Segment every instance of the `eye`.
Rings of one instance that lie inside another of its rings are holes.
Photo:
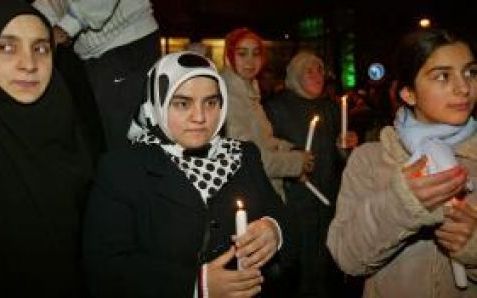
[[[49,54],[51,51],[51,47],[49,43],[41,43],[36,45],[35,44],[34,51],[37,53],[43,55]]]
[[[464,77],[468,78],[473,79],[477,78],[477,65],[473,65],[475,66],[470,66],[469,68],[464,71]]]
[[[191,104],[190,101],[189,101],[182,99],[173,99],[171,103],[171,107],[172,107],[179,110],[185,110],[189,108]]]
[[[312,75],[316,72],[315,71],[313,68],[307,68],[305,72],[307,76],[308,75],[310,76]]]
[[[253,49],[253,55],[254,57],[258,57],[261,56],[261,51],[259,49],[255,49],[254,51]]]
[[[247,55],[247,51],[243,50],[240,50],[236,52],[237,56],[244,57]]]
[[[446,72],[441,72],[436,74],[434,79],[438,81],[447,81],[449,78],[449,74]]]
[[[0,51],[1,53],[10,54],[14,53],[16,49],[15,45],[11,43],[0,43]]]
[[[220,102],[220,98],[218,97],[212,97],[214,98],[209,98],[205,100],[205,106],[210,108],[214,108],[218,106],[219,106]]]

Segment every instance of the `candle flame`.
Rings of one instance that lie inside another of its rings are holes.
[[[243,209],[244,207],[244,205],[242,201],[241,200],[237,200],[237,203],[236,201],[238,209]]]
[[[312,121],[313,125],[317,123],[319,121],[319,117],[320,116],[316,115],[312,118]]]
[[[342,103],[345,104],[346,104],[347,99],[347,95],[346,94],[342,96],[341,99]]]

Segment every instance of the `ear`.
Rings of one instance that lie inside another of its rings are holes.
[[[402,100],[407,104],[411,106],[413,106],[416,104],[415,97],[415,92],[410,89],[408,88],[410,87],[403,87],[399,92],[399,94]]]

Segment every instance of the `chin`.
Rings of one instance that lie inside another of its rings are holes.
[[[447,119],[445,119],[444,123],[451,125],[460,126],[460,125],[464,125],[468,120],[471,116],[470,112],[469,114],[463,115],[460,117],[454,117]]]
[[[198,141],[196,142],[188,142],[182,145],[184,148],[189,149],[197,149],[202,147],[208,143],[208,141]]]
[[[40,98],[42,93],[34,94],[28,94],[22,93],[20,94],[10,94],[13,99],[17,102],[23,104],[31,104],[35,102]]]

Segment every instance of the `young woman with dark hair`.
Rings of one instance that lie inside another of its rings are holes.
[[[337,212],[329,230],[328,245],[334,257],[344,271],[350,274],[366,276],[364,297],[477,297],[477,286],[474,281],[477,276],[477,196],[473,189],[477,182],[477,123],[471,115],[477,96],[477,64],[474,53],[468,42],[441,30],[432,29],[412,33],[404,38],[398,51],[396,74],[398,82],[398,92],[405,105],[398,110],[393,127],[386,127],[382,130],[379,142],[364,144],[353,152],[344,171],[342,184],[338,199]]]

